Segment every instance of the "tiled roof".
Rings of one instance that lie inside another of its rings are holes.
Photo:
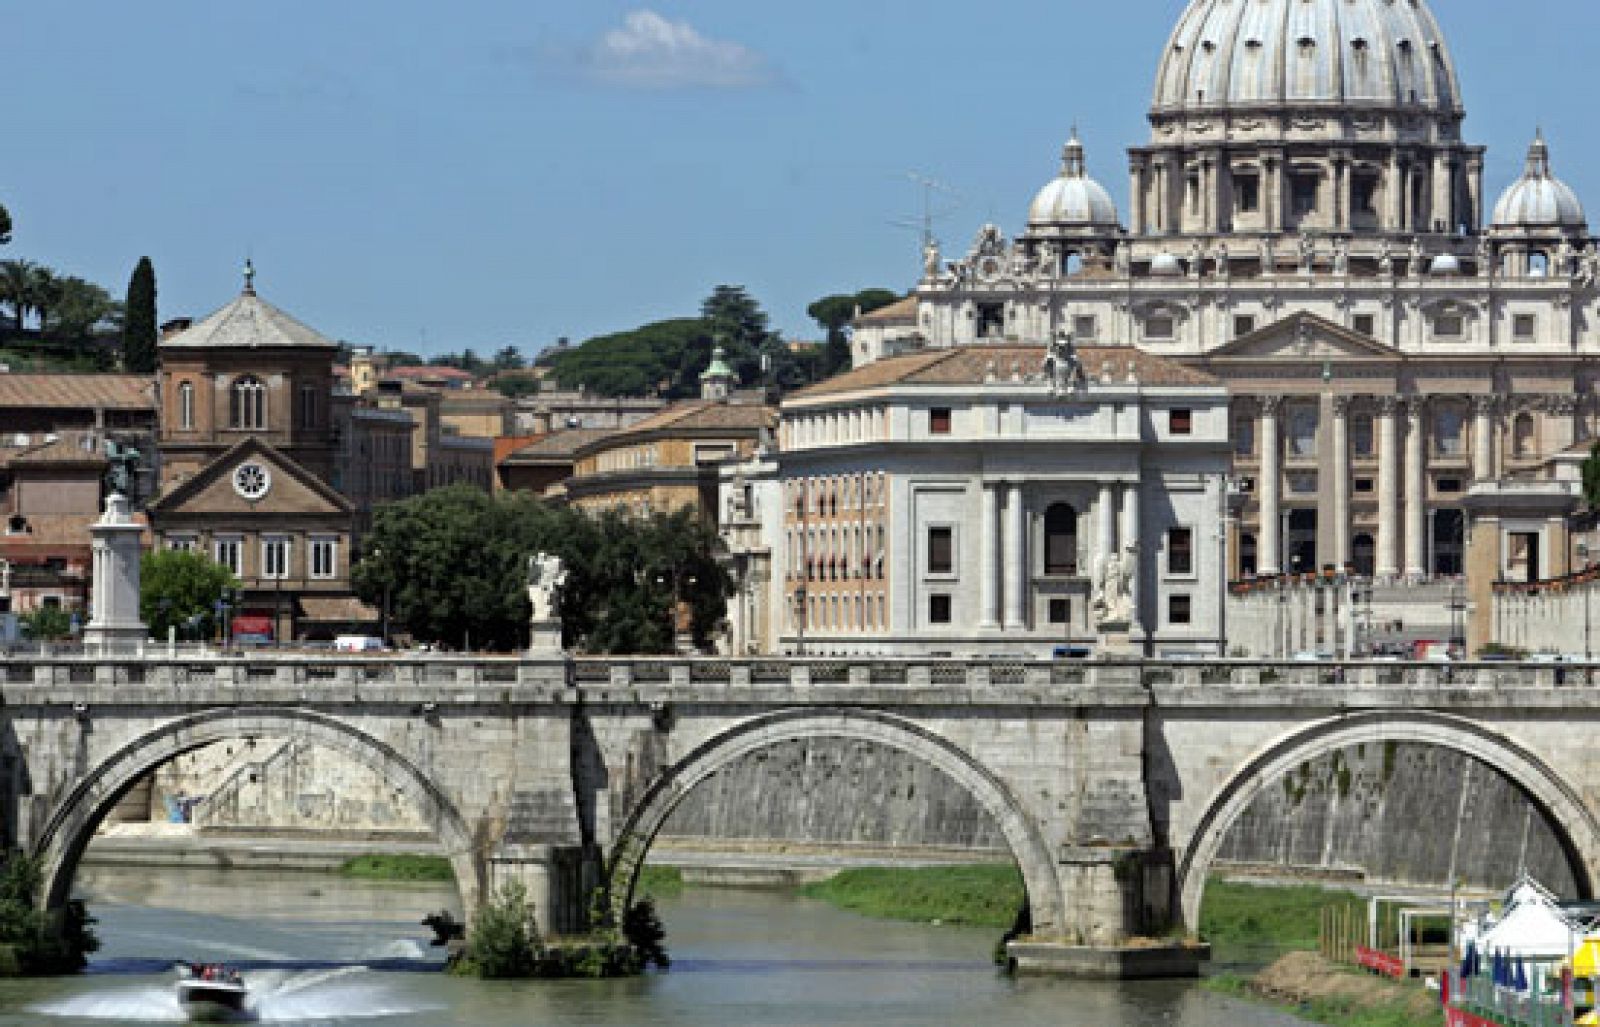
[[[575,452],[582,447],[614,433],[614,429],[579,428],[553,432],[539,437],[529,444],[517,450],[505,459],[511,463],[565,461],[570,462]]]
[[[919,299],[914,296],[909,296],[855,319],[854,324],[858,326],[865,325],[901,323],[914,323],[919,309]]]
[[[1046,350],[1043,346],[1000,345],[996,346],[968,346],[922,352],[880,360],[812,386],[793,395],[792,399],[808,399],[892,385],[977,385],[994,378],[1003,381],[1011,378],[1015,367],[1025,376],[1040,374]],[[1218,378],[1165,358],[1149,354],[1129,346],[1078,347],[1079,356],[1090,378],[1098,378],[1104,365],[1109,364],[1114,382],[1126,380],[1128,365],[1132,361],[1140,384],[1159,386],[1211,386],[1219,384]]]
[[[250,292],[246,291],[227,305],[192,327],[159,343],[160,350],[227,348],[276,349],[287,348],[336,350],[337,344]]]
[[[448,366],[418,365],[392,367],[380,372],[379,377],[406,380],[417,380],[432,379],[462,382],[475,380],[475,376],[471,372]]]
[[[494,439],[494,460],[497,465],[524,448],[542,439],[546,435],[537,434],[533,435],[509,436],[501,436]]]
[[[0,373],[0,409],[23,408],[133,410],[156,410],[154,375],[87,374],[52,373],[48,374]]]
[[[746,429],[757,430],[774,422],[774,411],[761,404],[726,403],[712,400],[692,400],[678,403],[645,419],[615,433],[621,437],[661,431],[729,430]]]
[[[94,467],[104,467],[109,463],[97,439],[91,435],[76,433],[61,436],[54,440],[14,450],[0,448],[0,464],[14,467],[51,465],[58,466],[84,465]]]

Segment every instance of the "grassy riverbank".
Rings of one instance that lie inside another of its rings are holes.
[[[1201,914],[1200,931],[1203,938],[1215,945],[1270,949],[1277,952],[1316,949],[1322,909],[1329,906],[1347,904],[1365,908],[1365,900],[1351,892],[1325,889],[1314,886],[1268,886],[1237,883],[1213,878],[1207,882]]]
[[[1009,929],[1015,922],[1025,896],[1021,875],[1013,865],[975,865],[971,866],[900,868],[862,868],[843,871],[831,878],[801,888],[802,894],[866,916],[917,922],[955,924]]]
[[[405,854],[359,856],[346,861],[339,867],[339,874],[344,877],[367,880],[411,882],[446,882],[455,880],[450,860],[442,856]]]
[[[1330,963],[1313,952],[1298,952],[1285,956],[1250,979],[1233,974],[1208,978],[1205,986],[1212,991],[1268,1002],[1312,1021],[1332,1027],[1438,1027],[1445,1022],[1436,997],[1418,984],[1396,982]]]
[[[678,897],[683,892],[685,885],[681,871],[677,867],[646,865],[641,870],[634,891],[636,897],[649,897],[657,899]]]

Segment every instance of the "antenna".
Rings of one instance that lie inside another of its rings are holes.
[[[888,222],[891,226],[919,232],[923,248],[936,243],[934,225],[946,219],[960,208],[960,193],[952,187],[921,172],[909,171],[903,176],[922,190],[922,211],[920,217],[905,217],[893,219]],[[935,200],[936,193],[949,198],[937,206]]]

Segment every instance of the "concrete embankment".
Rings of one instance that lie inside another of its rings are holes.
[[[361,837],[331,836],[327,832],[273,833],[198,831],[190,824],[118,824],[105,827],[87,850],[82,861],[85,866],[197,868],[230,868],[334,873],[348,860],[362,855],[440,854],[439,846],[427,835],[371,833]]]

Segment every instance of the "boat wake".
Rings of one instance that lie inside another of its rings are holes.
[[[251,996],[241,1019],[261,1023],[282,1023],[379,1018],[426,1012],[440,1007],[406,1000],[365,967],[355,966],[311,971],[262,970],[243,974]],[[108,989],[39,1004],[31,1010],[44,1016],[140,1023],[185,1022],[189,1019],[170,985],[151,984],[134,987]]]

